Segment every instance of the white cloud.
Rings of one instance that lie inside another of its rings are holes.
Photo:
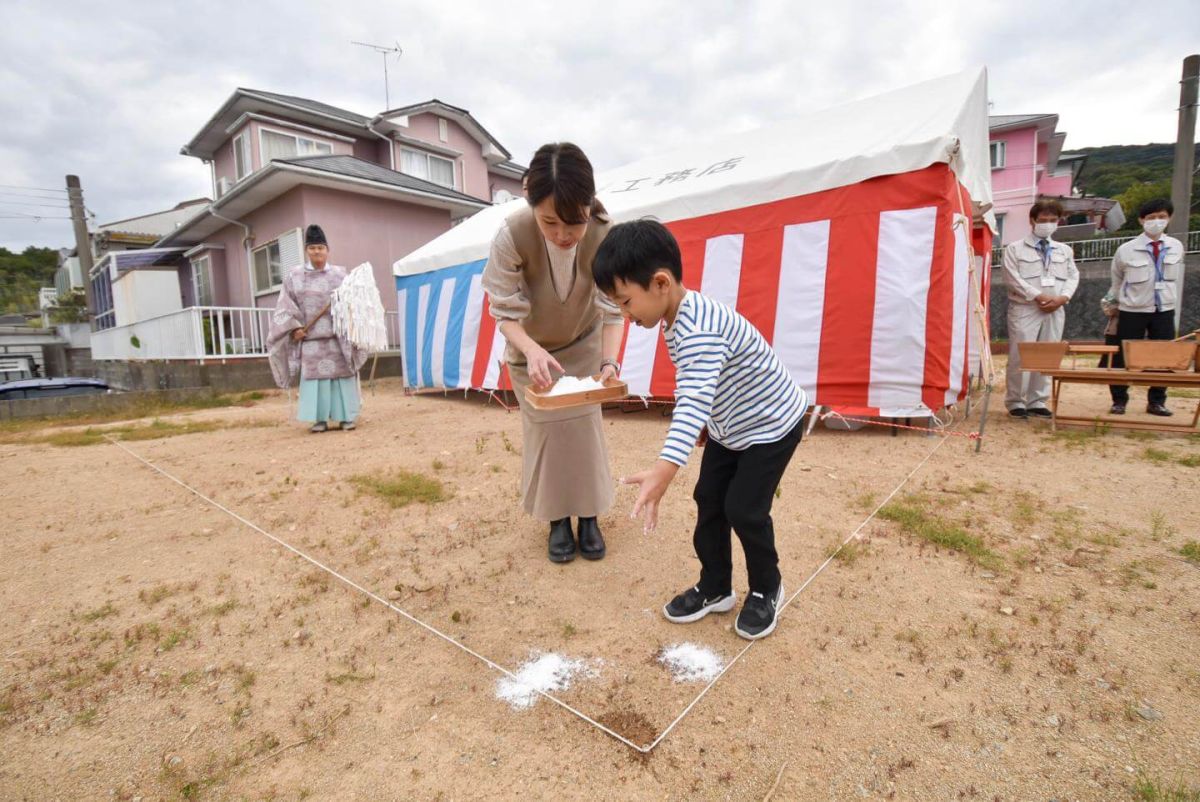
[[[405,55],[389,64],[393,107],[433,97],[467,108],[523,162],[544,140],[569,139],[580,143],[602,170],[691,139],[742,130],[980,64],[989,66],[993,113],[1057,112],[1069,147],[1173,140],[1180,62],[1198,39],[1194,11],[1186,0],[1163,0],[1150,15],[1125,3],[1101,2],[1071,8],[1024,1],[1005,5],[923,2],[805,4],[781,0],[661,2],[642,0],[422,3],[418,2],[250,3],[221,0],[200,5],[113,0],[105,4],[5,3],[0,104],[0,184],[61,188],[65,173],[80,174],[89,206],[104,221],[164,208],[210,191],[207,167],[177,152],[238,85],[300,95],[369,114],[383,109],[381,57],[349,42],[401,43]],[[72,239],[67,221],[19,222],[0,218],[0,246],[65,245]]]

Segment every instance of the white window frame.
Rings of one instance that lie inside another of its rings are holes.
[[[455,180],[458,172],[455,168],[455,161],[456,160],[413,148],[401,147],[400,172],[442,186],[452,189],[456,189]],[[404,157],[405,153],[426,158],[426,176],[415,175],[404,171]],[[439,160],[450,165],[451,181],[448,185],[433,179],[429,159]]]
[[[991,168],[993,170],[1004,169],[1006,166],[1006,140],[994,140],[989,143],[989,153]]]
[[[275,292],[281,287],[283,279],[283,268],[281,262],[281,242],[277,238],[252,250],[251,271],[256,296]],[[268,287],[260,287],[257,266],[259,253],[267,251],[267,268],[269,280],[273,278],[271,274],[270,253],[272,247],[276,252],[276,266],[278,270],[278,281],[273,283]]]
[[[265,133],[270,133],[296,140],[296,154],[290,158],[298,158],[303,156],[299,152],[299,141],[305,141],[317,145],[323,145],[329,148],[329,154],[303,154],[308,156],[317,155],[334,155],[334,143],[320,138],[301,135],[295,132],[261,125],[258,127],[260,151],[265,164],[267,150],[265,144]]]
[[[250,148],[249,131],[243,131],[232,139],[234,163],[234,183],[239,182],[253,173],[252,156]],[[240,153],[242,160],[242,171],[238,167],[238,159]]]
[[[438,118],[439,136],[439,141],[443,143],[448,143],[448,121],[443,118]]]
[[[211,261],[209,254],[191,259],[193,298],[195,306],[212,306],[214,303]],[[208,298],[203,299],[201,289],[201,283],[206,285]],[[200,281],[202,275],[205,282]]]

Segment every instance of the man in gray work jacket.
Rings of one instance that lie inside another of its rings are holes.
[[[1119,310],[1117,330],[1117,340],[1172,340],[1175,336],[1175,309],[1178,302],[1178,282],[1184,266],[1184,249],[1181,241],[1163,234],[1173,212],[1173,203],[1167,199],[1157,199],[1145,202],[1138,211],[1144,234],[1119,246],[1112,260],[1112,281],[1110,292],[1117,301]],[[1169,416],[1173,414],[1165,405],[1167,394],[1166,387],[1151,387],[1148,392],[1147,414]],[[1110,389],[1112,397],[1111,414],[1125,414],[1128,399],[1128,385],[1112,385]],[[1123,352],[1117,352],[1113,364],[1117,368],[1124,367]]]
[[[1076,290],[1079,278],[1071,247],[1051,239],[1064,208],[1058,201],[1044,200],[1036,203],[1030,208],[1031,235],[1004,248],[1003,275],[1007,290],[1007,322],[1009,342],[1005,404],[1011,417],[1024,419],[1030,416],[1049,418],[1051,414],[1047,406],[1050,388],[1050,381],[1038,372],[1022,372],[1018,344],[1022,342],[1056,342],[1062,339],[1066,306]]]

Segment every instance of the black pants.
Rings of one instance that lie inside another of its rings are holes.
[[[773,522],[770,514],[775,492],[790,460],[802,437],[802,422],[777,442],[752,446],[742,451],[730,450],[711,440],[707,443],[694,493],[697,506],[697,520],[693,542],[702,567],[699,589],[708,598],[730,593],[732,581],[731,530],[736,532],[742,544],[748,569],[750,590],[760,592],[769,597],[779,586],[778,554],[775,548]]]
[[[1147,338],[1151,340],[1171,340],[1175,337],[1174,310],[1165,310],[1160,312],[1146,313],[1133,313],[1123,311],[1119,312],[1117,338],[1119,342],[1125,340],[1139,340]],[[1129,388],[1125,385],[1112,385],[1109,390],[1114,403],[1128,404]],[[1150,387],[1147,396],[1148,404],[1165,404],[1167,397],[1166,387]],[[1123,352],[1118,351],[1112,362],[1114,368],[1124,368]]]

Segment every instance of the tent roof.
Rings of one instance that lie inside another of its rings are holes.
[[[874,177],[912,171],[937,163],[949,163],[975,202],[988,209],[992,203],[988,135],[986,71],[980,68],[920,83],[899,90],[809,114],[803,118],[751,131],[698,142],[603,173],[597,177],[598,195],[616,221],[652,215],[666,222],[701,216],[854,184]],[[484,210],[394,264],[395,275],[411,275],[486,257],[491,239],[503,219],[525,202],[520,199]],[[994,216],[987,210],[985,218],[994,229]]]

